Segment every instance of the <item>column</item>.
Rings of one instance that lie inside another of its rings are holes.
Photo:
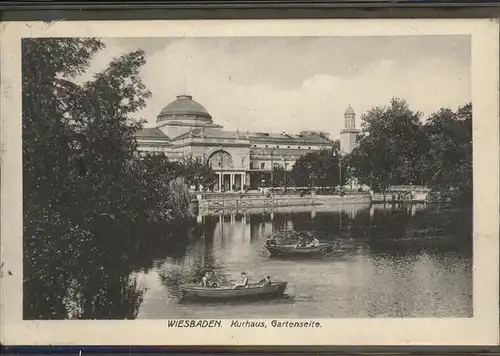
[[[219,189],[218,189],[220,193],[222,190],[222,185],[223,177],[222,173],[220,173],[218,174],[219,180]]]
[[[232,173],[230,173],[230,185],[229,190],[231,191],[233,190],[234,180],[234,174]]]
[[[250,172],[248,172],[244,174],[245,178],[245,184],[250,188],[251,179],[250,176]]]
[[[241,174],[241,191],[244,191],[244,185],[246,184],[245,179],[245,173]]]

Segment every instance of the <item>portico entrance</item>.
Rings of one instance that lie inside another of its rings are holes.
[[[228,173],[224,172],[215,172],[218,176],[218,182],[216,185],[216,191],[222,191],[226,192],[231,191],[242,191],[244,187],[245,183],[245,179],[246,173],[244,172],[230,172]]]

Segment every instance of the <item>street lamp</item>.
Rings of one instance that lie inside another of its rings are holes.
[[[343,155],[339,154],[339,163],[338,161],[339,169],[339,186],[341,192],[342,190],[342,160],[342,156]]]
[[[270,181],[271,187],[274,187],[274,158],[273,160],[274,154],[274,149],[271,149],[270,155],[271,157],[271,166],[270,177],[271,183]],[[264,159],[265,159],[266,156],[265,151],[264,149],[261,149],[261,153]]]
[[[282,156],[284,171],[284,184],[286,190],[287,184],[287,165],[286,156]]]
[[[195,191],[198,191],[199,187],[199,182],[200,178],[197,172],[196,174],[195,172],[194,177]]]
[[[273,162],[274,149],[271,149],[271,187],[274,187],[274,160]]]
[[[338,157],[338,161],[339,179],[339,193],[343,192],[342,191],[342,170],[341,172],[342,166],[342,155],[340,151],[334,151],[334,156]]]
[[[220,165],[221,177],[219,187],[219,189],[222,193],[223,191],[224,179],[224,146],[221,146],[220,149]]]
[[[311,195],[314,195],[314,180],[316,176],[316,175],[312,170],[312,166],[310,166],[310,172],[311,172],[309,176],[309,177],[311,180]]]

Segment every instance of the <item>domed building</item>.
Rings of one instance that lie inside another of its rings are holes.
[[[246,187],[253,188],[270,185],[272,166],[281,165],[286,171],[290,171],[297,159],[308,152],[334,146],[332,141],[313,131],[303,132],[299,134],[256,132],[225,131],[221,125],[214,123],[211,115],[201,104],[194,100],[191,95],[178,95],[175,100],[164,107],[158,116],[154,127],[147,127],[137,133],[136,138],[139,151],[162,153],[172,160],[178,160],[189,156],[210,164],[219,177],[218,183],[213,187],[204,187],[217,191],[237,191],[242,190]]]
[[[175,101],[172,102],[165,106],[157,117],[157,127],[162,129],[168,137],[176,137],[191,130],[193,128],[222,128],[221,126],[213,124],[212,117],[204,107],[193,99],[191,95],[178,95]]]

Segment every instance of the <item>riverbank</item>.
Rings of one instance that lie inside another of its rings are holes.
[[[224,209],[264,208],[271,207],[309,206],[333,205],[344,204],[370,204],[371,200],[369,192],[364,193],[360,192],[355,194],[337,195],[309,195],[305,196],[291,195],[277,195],[270,197],[258,194],[240,194],[236,193],[216,194],[198,195],[197,200],[199,210]]]

